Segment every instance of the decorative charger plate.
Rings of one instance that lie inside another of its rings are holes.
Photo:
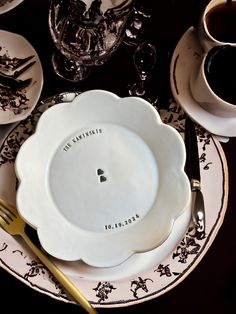
[[[135,252],[143,252],[152,250],[164,242],[170,233],[175,219],[183,213],[190,201],[190,184],[184,171],[185,159],[185,150],[182,138],[173,127],[163,124],[156,110],[146,101],[137,97],[121,98],[110,92],[99,90],[91,90],[78,95],[70,104],[62,103],[45,111],[39,120],[35,133],[23,143],[17,155],[15,167],[19,182],[17,193],[17,208],[23,218],[36,229],[42,246],[49,254],[60,259],[69,261],[82,260],[88,264],[98,267],[110,267],[122,263]]]
[[[224,152],[217,140],[201,128],[197,128],[202,185],[206,208],[212,208],[206,211],[206,238],[201,240],[196,239],[192,227],[189,223],[189,210],[177,219],[170,237],[155,251],[134,255],[118,267],[104,268],[89,267],[81,262],[70,262],[58,263],[58,265],[85,294],[95,307],[118,307],[136,304],[158,297],[173,288],[188,276],[204,256],[214,239],[223,221],[227,206],[228,190],[228,170]],[[66,302],[70,302],[62,290],[43,266],[24,244],[21,240],[12,237],[0,228],[0,260],[1,266],[14,276],[32,288],[59,300]],[[21,144],[34,132],[39,116],[49,107],[63,101],[68,102],[72,100],[75,95],[71,94],[61,95],[52,98],[38,106],[26,120],[20,122],[2,141],[0,153],[0,196],[15,206],[17,181],[14,170],[14,161]],[[182,110],[175,102],[171,101],[168,111],[161,110],[161,117],[164,122],[173,125],[182,135],[184,131],[185,116]]]
[[[170,78],[172,93],[176,101],[192,119],[202,126],[211,133],[221,136],[230,137],[236,136],[236,117],[226,118],[215,115],[207,111],[195,101],[190,90],[190,74],[196,72],[201,63],[203,52],[197,37],[197,33],[194,27],[190,27],[182,36],[177,45],[172,56],[170,71]]]
[[[3,88],[0,85],[0,124],[12,123],[26,118],[32,111],[37,103],[40,96],[43,84],[43,73],[40,60],[36,51],[26,39],[20,35],[6,31],[0,30],[0,66],[0,71],[8,74],[12,74],[5,71],[10,69],[9,64],[14,63],[15,58],[22,59],[32,56],[34,57],[27,63],[35,62],[35,64],[21,75],[17,78],[23,80],[31,78],[32,80],[30,85],[20,90],[15,90]],[[1,61],[1,60],[6,59],[8,60],[8,64],[4,66]],[[26,66],[28,64],[24,64],[22,67]],[[16,69],[20,71],[20,68]]]
[[[0,14],[6,13],[7,12],[11,10],[17,6],[22,2],[25,0],[1,0],[0,3]]]

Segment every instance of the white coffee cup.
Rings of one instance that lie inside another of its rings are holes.
[[[212,47],[216,46],[230,44],[228,45],[236,46],[236,0],[232,0],[232,4],[227,6],[227,0],[211,0],[208,4],[203,11],[200,18],[198,28],[199,41],[204,51],[209,51]],[[232,37],[227,33],[235,31],[235,36],[229,39],[228,36]],[[231,26],[223,28],[230,23],[235,26]],[[214,16],[212,19],[212,13],[214,10]],[[227,11],[229,15],[228,17]]]
[[[193,97],[199,105],[207,111],[217,116],[224,117],[236,117],[236,103],[235,82],[234,75],[236,78],[236,48],[229,45],[224,46],[218,46],[211,49],[203,54],[200,66],[199,67],[197,73],[192,73],[190,79],[190,89]]]

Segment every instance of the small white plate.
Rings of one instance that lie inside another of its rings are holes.
[[[175,219],[183,213],[190,201],[189,181],[184,171],[185,157],[185,148],[182,138],[174,128],[163,124],[157,112],[148,102],[136,97],[121,98],[107,91],[95,90],[83,93],[75,98],[70,104],[62,103],[47,110],[40,118],[35,134],[22,145],[16,159],[16,171],[20,182],[17,194],[17,208],[27,222],[36,228],[41,244],[48,253],[63,260],[82,260],[91,265],[99,267],[110,267],[120,264],[135,252],[149,251],[164,242],[170,233]],[[172,149],[176,154],[171,154]]]
[[[28,63],[36,61],[35,64],[19,77],[19,79],[25,79],[32,78],[31,84],[27,87],[18,92],[20,94],[12,94],[11,96],[15,103],[14,107],[11,105],[4,106],[0,100],[0,124],[6,124],[15,122],[26,118],[32,111],[37,103],[40,96],[43,84],[43,72],[40,60],[36,51],[26,39],[20,35],[6,31],[0,30],[0,56],[4,56],[5,54],[12,59],[15,57],[18,58],[25,58],[33,55],[34,57]],[[18,103],[20,99],[25,99],[25,102]],[[0,87],[0,95],[4,95],[3,94]]]
[[[2,0],[4,1],[0,1],[0,14],[6,13],[7,12],[11,10],[17,6],[22,2],[25,0]]]
[[[174,51],[171,62],[170,73],[170,78],[172,93],[175,99],[183,108],[190,117],[211,133],[221,136],[228,137],[232,137],[236,136],[236,118],[225,118],[214,115],[204,109],[196,102],[192,96],[189,85],[190,75],[192,72],[196,72],[201,61],[202,49],[199,43],[195,29],[191,26],[181,38]]]

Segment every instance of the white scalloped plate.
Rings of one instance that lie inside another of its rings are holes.
[[[175,129],[162,123],[159,115],[148,102],[136,97],[120,98],[114,94],[103,90],[92,90],[77,96],[70,104],[62,103],[47,110],[39,120],[36,131],[21,147],[17,156],[15,166],[20,182],[17,193],[17,208],[26,221],[37,229],[39,239],[44,249],[53,256],[66,261],[84,260],[87,264],[99,267],[111,267],[123,262],[134,253],[149,251],[164,242],[170,233],[175,219],[183,213],[190,201],[190,189],[188,179],[184,171],[185,151],[183,140]],[[170,154],[173,149],[175,154]]]

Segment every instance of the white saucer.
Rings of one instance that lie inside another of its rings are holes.
[[[170,79],[172,92],[175,99],[191,118],[211,133],[221,136],[230,137],[236,136],[236,118],[225,118],[217,116],[203,109],[193,98],[189,86],[189,82],[191,71],[196,71],[201,61],[202,50],[197,37],[196,30],[192,27],[190,27],[181,38],[174,51],[171,62],[170,71]]]

